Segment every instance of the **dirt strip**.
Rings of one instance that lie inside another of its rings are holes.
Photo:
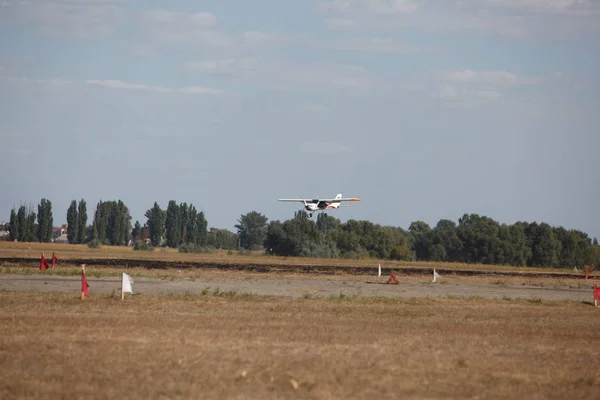
[[[310,264],[309,260],[304,264],[243,264],[212,261],[176,261],[112,258],[71,258],[60,261],[62,266],[77,266],[84,264],[91,266],[110,266],[139,267],[151,269],[189,269],[193,268],[232,271],[242,271],[264,273],[303,273],[325,275],[341,274],[352,275],[362,275],[369,271],[375,270],[378,266],[329,265]],[[437,267],[436,271],[441,274],[463,276],[504,276],[550,278],[581,278],[583,273],[571,273],[557,272],[550,269],[546,272],[533,271],[529,272],[519,271],[499,271]],[[389,276],[392,272],[415,276],[432,274],[433,267],[409,266],[396,266],[390,267],[382,265],[382,274]],[[18,264],[35,267],[39,265],[39,259],[23,257],[0,257],[0,263]],[[590,279],[600,279],[600,274],[596,271],[589,274]]]
[[[307,279],[299,277],[282,277],[281,279],[253,277],[241,278],[212,278],[189,280],[165,280],[146,278],[135,278],[133,289],[135,295],[180,294],[190,294],[213,293],[217,290],[222,291],[235,291],[239,293],[293,297],[309,297],[350,296],[373,297],[429,297],[433,298],[453,296],[460,297],[476,296],[485,298],[502,299],[570,300],[590,303],[593,302],[593,290],[591,284],[589,289],[561,288],[547,288],[517,285],[483,284],[431,282],[416,282],[401,278],[400,284],[385,284],[387,278],[373,278],[369,280],[358,280],[350,276],[346,279]],[[12,275],[0,276],[0,291],[11,291],[63,292],[79,294],[81,290],[81,277]],[[92,297],[95,293],[120,294],[121,279],[115,278],[98,278],[88,277],[89,290]]]

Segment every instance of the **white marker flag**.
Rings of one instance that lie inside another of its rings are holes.
[[[380,278],[381,274],[381,266],[379,263],[379,268],[378,275]]]
[[[122,293],[132,293],[133,295],[132,284],[133,280],[131,278],[128,274],[124,273],[123,272],[122,283]]]
[[[433,273],[433,282],[436,282],[436,279],[439,278],[440,278],[440,276],[436,271],[434,268]]]

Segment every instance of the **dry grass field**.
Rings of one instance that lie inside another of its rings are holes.
[[[600,372],[596,364],[600,354],[600,322],[598,309],[581,302],[496,301],[480,299],[371,299],[357,298],[295,299],[226,293],[197,296],[131,296],[122,301],[119,296],[97,295],[83,301],[73,294],[0,292],[0,399],[69,398],[188,399],[209,398],[328,399],[332,398],[381,399],[396,398],[595,399],[600,389]]]
[[[573,274],[572,269],[561,269],[533,268],[493,265],[479,265],[456,263],[413,262],[369,259],[335,259],[267,256],[258,251],[250,255],[241,255],[236,251],[217,251],[213,253],[199,254],[181,253],[174,249],[156,249],[152,251],[134,251],[131,247],[121,246],[106,246],[96,249],[89,248],[85,245],[79,245],[44,243],[24,243],[0,241],[0,259],[21,258],[27,258],[38,261],[43,252],[48,259],[54,251],[62,264],[68,264],[73,260],[79,261],[86,260],[114,260],[116,264],[121,265],[120,260],[127,260],[127,267],[136,267],[136,260],[140,262],[161,262],[165,265],[172,263],[183,267],[187,262],[191,265],[206,265],[217,264],[227,266],[265,267],[271,272],[292,272],[294,267],[311,266],[326,272],[328,268],[336,268],[343,273],[361,274],[373,269],[380,263],[385,270],[392,270],[401,268],[413,270],[418,273],[435,267],[442,270],[459,272],[465,270],[475,271],[494,272],[536,273],[555,274]],[[578,273],[583,276],[583,270]]]

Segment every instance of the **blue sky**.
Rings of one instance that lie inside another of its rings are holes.
[[[407,228],[412,221],[423,220],[434,226],[440,218],[456,220],[465,213],[480,213],[503,223],[539,221],[584,231],[600,238],[599,112],[600,108],[600,3],[590,0],[499,0],[427,1],[407,0],[228,1],[4,0],[0,2],[0,206],[0,219],[8,219],[11,208],[24,203],[35,207],[43,197],[52,200],[55,224],[64,223],[70,200],[85,198],[90,216],[98,200],[124,200],[136,221],[145,222],[144,212],[156,201],[165,209],[169,200],[192,203],[205,212],[210,226],[232,229],[240,215],[256,209],[271,219],[289,219],[298,208],[277,198],[305,197],[358,196],[362,202],[334,212],[343,221],[354,218]]]

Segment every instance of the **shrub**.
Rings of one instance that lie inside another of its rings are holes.
[[[153,251],[154,249],[154,247],[149,243],[147,243],[143,241],[137,241],[134,246],[133,249],[133,250],[140,251]]]
[[[101,246],[101,244],[99,240],[97,239],[93,239],[88,243],[88,247],[91,248],[100,248]]]
[[[407,246],[403,245],[398,245],[400,246],[395,246],[391,248],[390,254],[390,258],[394,260],[408,260],[410,256],[410,250]]]

